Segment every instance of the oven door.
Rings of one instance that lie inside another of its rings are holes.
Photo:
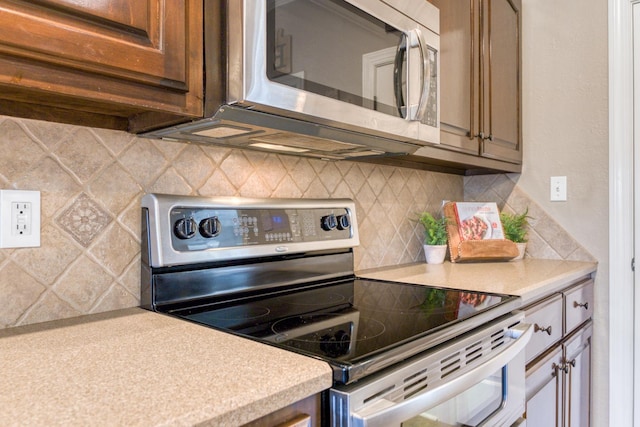
[[[533,333],[530,325],[519,324],[506,329],[499,339],[503,341],[493,350],[490,342],[487,347],[474,335],[425,357],[408,363],[385,376],[361,385],[346,387],[331,393],[332,426],[344,427],[366,426],[370,427],[501,426],[510,426],[518,421],[525,409],[525,358],[523,349]],[[489,334],[487,340],[495,343],[496,334]]]
[[[517,390],[522,390],[524,385],[524,378],[518,378],[517,371],[521,365],[519,360],[512,360],[509,364],[486,376],[480,382],[465,389],[460,394],[401,423],[403,427],[493,426],[510,425],[518,419],[524,412],[523,406],[517,404],[518,401],[522,402],[522,394]],[[524,358],[523,353],[516,358]]]
[[[230,2],[229,45],[230,68],[237,72],[228,74],[228,92],[229,102],[261,111],[300,119],[349,130],[364,131],[407,141],[439,142],[438,75],[439,36],[430,28],[439,26],[439,11],[427,2],[413,2],[412,10],[402,13],[380,0],[245,0]],[[235,36],[241,28],[243,38]]]

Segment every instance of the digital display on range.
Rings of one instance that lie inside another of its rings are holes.
[[[261,211],[262,223],[262,227],[263,231],[267,232],[272,231],[289,231],[289,218],[287,214],[283,212],[279,212],[275,213],[272,211]]]

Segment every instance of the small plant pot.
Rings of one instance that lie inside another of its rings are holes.
[[[429,264],[442,264],[445,258],[447,249],[447,245],[423,245],[426,261]]]
[[[527,242],[524,243],[515,243],[518,249],[519,255],[512,259],[512,261],[522,260],[525,254]]]

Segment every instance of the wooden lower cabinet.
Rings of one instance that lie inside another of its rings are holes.
[[[593,324],[591,319],[593,307],[593,281],[588,279],[551,296],[540,302],[525,308],[525,321],[534,325],[534,339],[529,343],[537,348],[527,348],[526,395],[526,410],[525,415],[527,427],[589,427],[591,423],[591,364]],[[558,325],[558,318],[565,319],[560,341],[555,337],[554,328],[548,329],[546,323]],[[545,339],[549,341],[546,347],[540,348]],[[541,321],[547,322],[540,326]]]
[[[561,365],[562,361],[562,346],[558,347],[528,370],[526,376],[526,414],[527,426],[541,426],[550,427],[562,425],[562,378],[557,372],[556,367]]]
[[[590,426],[591,366],[591,347],[592,325],[590,320],[586,325],[539,360],[527,370],[526,383],[526,395],[527,401],[526,418],[528,427],[541,427],[564,426],[586,427]]]
[[[563,374],[565,384],[563,389],[564,395],[563,403],[564,405],[564,416],[565,426],[590,427],[591,388],[592,332],[592,326],[591,321],[571,337],[567,341],[564,345],[565,359],[565,367]]]
[[[316,394],[274,412],[242,426],[243,427],[321,427],[321,394]]]

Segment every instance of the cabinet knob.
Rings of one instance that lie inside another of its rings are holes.
[[[558,375],[558,371],[562,371],[567,374],[569,373],[569,368],[568,364],[564,363],[559,364],[553,363],[552,367],[553,371],[553,376],[557,376]]]
[[[534,333],[537,332],[545,332],[550,336],[552,333],[552,327],[551,325],[545,328],[544,328],[540,326],[536,323],[535,325],[534,323]]]
[[[487,137],[484,136],[486,135],[482,132],[480,132],[473,137],[475,138],[479,138],[482,140],[486,140],[493,141],[494,139],[493,135],[491,134]]]
[[[579,303],[576,301],[575,300],[573,304],[575,308],[576,307],[582,307],[586,310],[588,310],[589,305],[588,302],[580,303]]]

